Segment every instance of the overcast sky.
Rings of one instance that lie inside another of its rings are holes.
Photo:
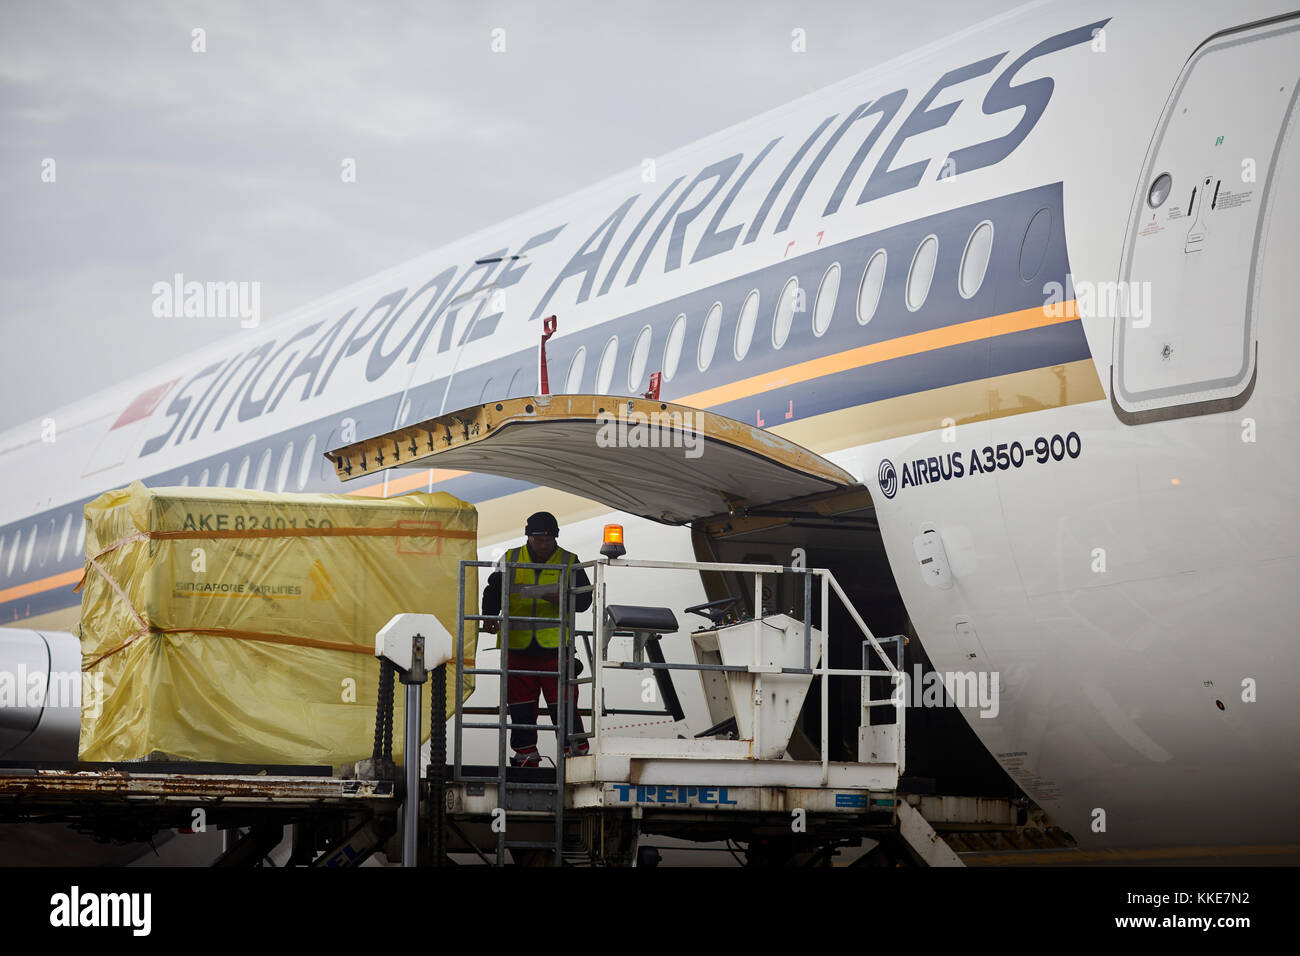
[[[0,298],[4,361],[0,429],[37,418],[143,369],[239,335],[239,320],[158,319],[151,316],[152,286],[178,272],[197,280],[259,280],[264,322],[328,292],[640,163],[1018,5],[1013,0],[660,2],[267,3],[51,2],[0,0]],[[793,29],[806,30],[806,53],[791,52]],[[356,183],[341,181],[343,159],[356,159]],[[491,50],[496,29],[505,30],[505,53]],[[206,52],[193,52],[194,29],[203,29]]]

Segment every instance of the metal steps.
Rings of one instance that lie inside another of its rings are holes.
[[[464,721],[461,707],[457,708],[454,724],[454,758],[451,779],[454,783],[496,785],[498,797],[492,828],[497,835],[495,864],[505,866],[507,851],[550,851],[553,866],[565,864],[565,741],[570,740],[570,700],[576,700],[578,680],[574,676],[574,633],[569,616],[513,618],[514,623],[557,626],[561,653],[557,653],[557,670],[547,671],[511,668],[509,642],[511,589],[516,570],[533,570],[538,578],[542,570],[559,572],[558,606],[567,608],[573,595],[592,590],[590,585],[580,589],[570,586],[571,567],[564,565],[502,561],[496,566],[502,573],[501,616],[466,614],[465,567],[483,562],[461,562],[458,586],[457,683],[461,687],[465,676],[497,676],[499,693],[497,721]],[[563,683],[553,724],[515,722],[510,719],[507,694],[511,674],[554,679]],[[509,766],[509,732],[523,729],[556,734],[556,758],[554,768]],[[499,621],[500,667],[494,668],[465,667],[464,626],[469,622]],[[465,730],[496,730],[498,763],[494,768],[463,766]],[[545,814],[554,821],[551,840],[513,840],[508,837],[511,813]]]

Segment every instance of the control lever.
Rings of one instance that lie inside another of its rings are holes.
[[[683,609],[687,613],[696,614],[705,618],[715,627],[736,620],[736,616],[733,606],[739,601],[735,596],[704,603]]]
[[[1193,218],[1193,223],[1185,239],[1185,253],[1200,251],[1203,247],[1206,231],[1205,219],[1208,211],[1211,207],[1211,200],[1208,195],[1210,186],[1214,181],[1214,177],[1210,175],[1203,178],[1198,188],[1194,189],[1191,204],[1188,215]]]

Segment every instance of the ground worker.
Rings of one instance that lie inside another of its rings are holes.
[[[537,724],[539,694],[544,695],[552,724],[556,723],[558,703],[561,696],[558,678],[515,673],[519,671],[558,671],[560,627],[556,624],[514,623],[515,618],[559,618],[559,596],[561,568],[580,562],[578,556],[557,546],[558,524],[552,513],[538,512],[528,517],[525,530],[527,545],[506,551],[503,562],[555,565],[556,570],[513,568],[509,610],[507,702],[510,724]],[[538,766],[537,731],[533,729],[511,729],[512,766]],[[482,615],[498,615],[502,609],[502,573],[499,569],[490,575],[482,597]],[[571,595],[570,605],[575,612],[585,611],[593,604],[590,591]],[[568,590],[591,585],[583,568],[569,572]],[[570,715],[570,732],[583,733],[583,724],[577,712],[575,692]],[[590,747],[584,737],[572,749],[565,743],[565,756],[586,755]],[[483,624],[489,633],[498,633],[499,621],[488,621]],[[522,589],[548,585],[541,593],[523,594]],[[580,672],[582,662],[575,660],[575,672]],[[566,631],[572,631],[572,618]]]

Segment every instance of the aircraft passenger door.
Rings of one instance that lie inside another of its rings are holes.
[[[1269,244],[1295,241],[1296,210],[1273,208],[1279,177],[1296,174],[1278,161],[1295,120],[1300,60],[1300,20],[1294,17],[1216,35],[1197,49],[1186,64],[1157,127],[1138,188],[1124,249],[1118,293],[1128,301],[1116,319],[1112,403],[1120,420],[1130,424],[1230,410],[1243,406],[1253,390],[1257,361],[1259,264]]]

